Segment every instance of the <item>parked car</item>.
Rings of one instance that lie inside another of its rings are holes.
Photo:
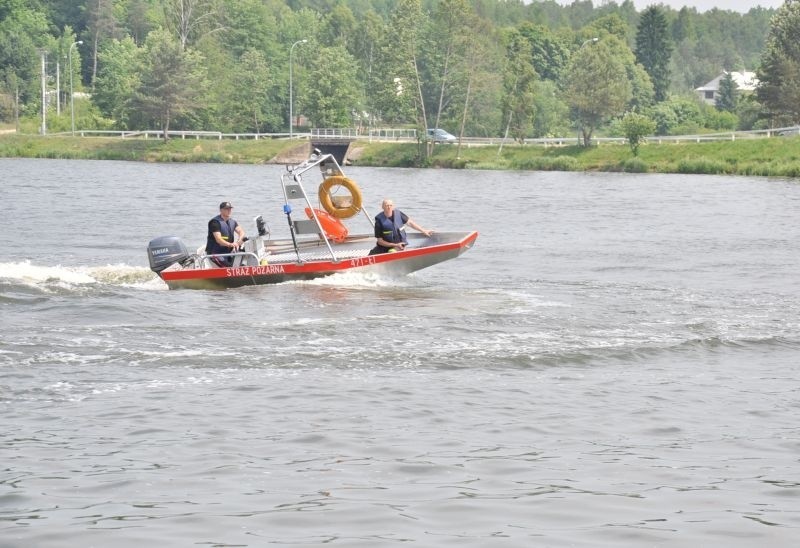
[[[427,131],[427,135],[429,139],[433,140],[434,143],[453,143],[457,141],[456,137],[444,130],[439,128],[434,129],[430,128]]]

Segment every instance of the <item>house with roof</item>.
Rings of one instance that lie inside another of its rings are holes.
[[[704,85],[697,88],[695,90],[701,100],[710,105],[715,105],[719,92],[720,82],[728,73],[724,70],[720,75]],[[740,92],[749,93],[754,92],[758,84],[756,73],[747,71],[739,72],[734,71],[730,73],[732,78]]]

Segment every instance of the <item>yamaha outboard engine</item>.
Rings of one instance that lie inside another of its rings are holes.
[[[191,257],[183,242],[179,238],[170,236],[163,236],[151,240],[148,245],[148,254],[151,271],[158,273],[176,263],[182,263]]]

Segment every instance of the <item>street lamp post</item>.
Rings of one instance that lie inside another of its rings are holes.
[[[73,67],[71,57],[73,47],[77,45],[82,45],[83,41],[79,40],[71,44],[68,53],[69,72],[70,94],[71,125],[72,136],[76,135],[75,134],[75,126],[74,103],[73,78]]]
[[[289,66],[289,136],[291,140],[293,136],[293,92],[292,57],[294,48],[299,44],[303,43],[307,43],[307,39],[303,39],[293,43],[290,49]]]
[[[597,37],[593,37],[595,38],[588,39],[584,41],[578,49],[580,50],[583,47],[589,43],[594,43],[598,42],[599,38]]]

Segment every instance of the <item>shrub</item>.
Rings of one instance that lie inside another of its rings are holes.
[[[739,120],[737,115],[731,112],[725,111],[719,111],[715,109],[710,109],[706,114],[706,119],[705,124],[707,128],[717,130],[735,130],[739,124]]]
[[[574,157],[568,156],[557,156],[555,157],[534,157],[522,159],[512,160],[511,165],[511,169],[527,170],[550,171],[576,171],[580,169],[578,161]]]
[[[637,156],[639,147],[644,137],[650,135],[655,131],[656,123],[648,117],[635,113],[629,112],[622,118],[621,125],[624,135],[627,139],[634,156]]]
[[[687,174],[720,174],[728,172],[728,165],[722,161],[706,158],[708,157],[700,157],[698,158],[683,159],[678,162],[677,172]]]
[[[630,158],[623,161],[620,165],[622,171],[630,173],[645,173],[649,171],[649,165],[644,161],[637,157],[635,158]]]
[[[696,98],[680,97],[674,97],[654,106],[646,112],[647,116],[656,122],[656,134],[659,135],[696,133],[705,121]]]

